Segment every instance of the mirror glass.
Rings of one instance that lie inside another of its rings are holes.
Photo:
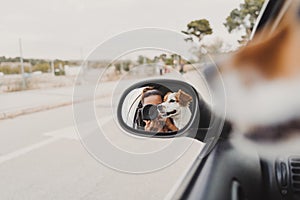
[[[160,133],[172,133],[177,132],[185,128],[190,122],[195,112],[196,96],[195,90],[187,84],[182,82],[169,80],[162,83],[157,83],[157,81],[148,82],[131,87],[124,93],[120,103],[121,103],[121,117],[125,125],[131,129],[149,132]]]

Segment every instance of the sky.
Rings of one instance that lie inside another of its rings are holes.
[[[23,57],[27,58],[62,59],[80,59],[86,57],[97,45],[122,32],[145,27],[152,27],[163,28],[180,32],[186,28],[186,24],[193,20],[204,18],[209,20],[214,33],[210,38],[220,37],[230,43],[234,44],[237,39],[237,34],[229,35],[226,30],[223,24],[232,9],[237,8],[242,0],[50,0],[28,0],[24,1],[16,0],[7,0],[2,3],[0,14],[0,56],[14,57],[20,55],[18,41],[21,37],[23,49]]]

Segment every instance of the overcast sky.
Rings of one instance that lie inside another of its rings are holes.
[[[84,57],[99,44],[115,35],[129,30],[146,27],[155,27],[171,29],[179,32],[185,29],[187,23],[193,20],[204,18],[209,20],[214,31],[214,37],[216,36],[227,39],[231,44],[236,39],[228,35],[226,30],[223,25],[225,19],[233,8],[237,8],[241,0],[46,0],[28,0],[24,1],[16,0],[7,0],[2,3],[0,15],[0,55],[15,57],[19,55],[18,38],[22,38],[23,48],[23,55],[27,58],[44,58],[51,59],[55,58],[66,59],[80,59],[82,55]]]

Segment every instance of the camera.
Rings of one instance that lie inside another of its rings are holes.
[[[157,118],[159,114],[158,110],[156,105],[150,104],[143,106],[140,110],[140,115],[143,120],[153,120]]]

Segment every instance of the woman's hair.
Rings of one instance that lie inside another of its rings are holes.
[[[149,86],[149,87],[144,88],[141,95],[141,99],[139,103],[138,108],[136,110],[134,118],[134,123],[133,127],[139,129],[144,130],[145,125],[146,125],[141,116],[141,112],[138,110],[141,109],[143,107],[144,99],[147,97],[154,95],[159,95],[163,100],[163,93],[160,91]]]
[[[163,96],[162,92],[158,91],[160,90],[155,89],[152,87],[147,87],[142,91],[141,102],[143,103],[145,98],[153,95],[159,95],[163,100]]]

